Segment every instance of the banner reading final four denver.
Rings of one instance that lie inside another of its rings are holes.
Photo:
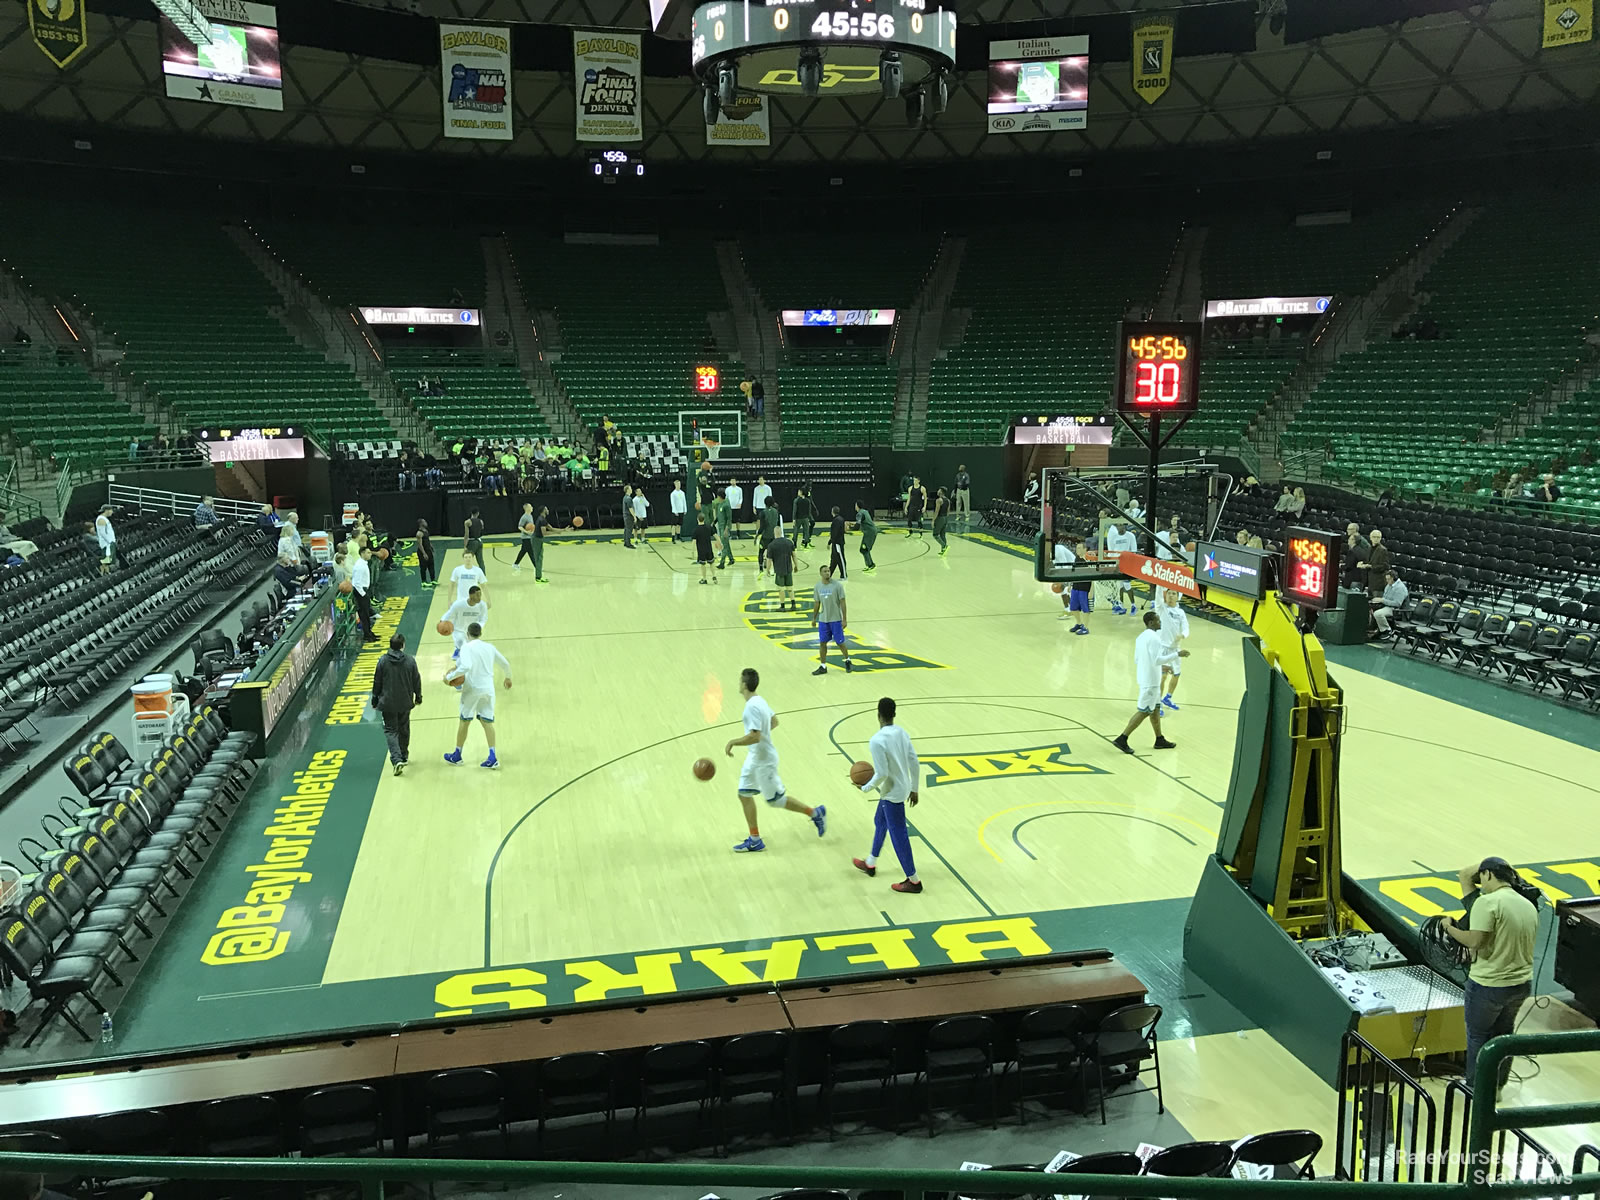
[[[641,36],[636,34],[574,31],[574,53],[576,141],[642,141]]]
[[[513,140],[510,43],[510,29],[498,26],[440,23],[443,132],[448,139]]]

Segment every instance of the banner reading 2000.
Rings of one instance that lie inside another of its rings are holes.
[[[641,36],[636,34],[574,31],[576,141],[606,142],[642,140],[641,75]]]
[[[448,139],[513,140],[510,41],[510,31],[507,27],[440,23],[441,77],[443,96],[443,133]]]

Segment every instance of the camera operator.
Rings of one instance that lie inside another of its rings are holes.
[[[1459,875],[1466,909],[1464,928],[1447,917],[1441,925],[1448,936],[1473,952],[1465,986],[1466,1072],[1469,1083],[1473,1080],[1477,1057],[1483,1045],[1494,1037],[1512,1033],[1522,1004],[1530,994],[1538,917],[1535,904],[1521,893],[1519,876],[1505,859],[1489,856],[1476,867],[1464,868]],[[1510,1072],[1510,1058],[1500,1062],[1496,1090],[1504,1087]]]

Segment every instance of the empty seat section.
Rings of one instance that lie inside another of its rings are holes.
[[[1600,215],[1562,196],[1529,195],[1499,202],[1485,210],[1417,285],[1417,318],[1437,324],[1437,340],[1380,338],[1361,352],[1343,355],[1332,367],[1284,434],[1286,449],[1324,448],[1331,453],[1331,475],[1389,484],[1417,484],[1428,490],[1454,488],[1507,467],[1578,457],[1580,449],[1561,436],[1567,430],[1592,442],[1595,428],[1582,422],[1593,411],[1573,400],[1557,424],[1541,427],[1517,443],[1479,445],[1480,435],[1536,397],[1581,360],[1583,331],[1600,309],[1600,276],[1570,267],[1600,255]]]
[[[68,254],[58,244],[22,235],[26,222],[11,222],[12,235],[0,231],[0,249],[52,292],[73,300],[99,328],[125,347],[124,372],[169,404],[180,427],[191,428],[212,424],[299,424],[330,441],[393,436],[393,430],[348,367],[327,362],[322,355],[298,344],[270,311],[283,303],[279,295],[220,226],[200,213],[143,210],[128,206],[86,206],[63,217],[76,232]]]
[[[274,251],[303,275],[317,292],[345,307],[366,305],[482,308],[485,292],[485,266],[479,235],[444,225],[417,226],[377,223],[364,219],[360,223],[260,222],[254,227]]]
[[[54,455],[60,463],[70,458],[78,466],[127,460],[129,443],[154,437],[157,430],[99,383],[76,358],[58,358],[52,351],[29,347],[0,348],[0,433],[10,434],[19,446],[29,445],[41,459]]]
[[[729,307],[711,241],[692,238],[637,245],[569,243],[526,235],[511,235],[512,249],[530,308],[555,311],[565,351],[553,369],[583,422],[592,429],[608,414],[625,434],[678,434],[678,413],[690,409],[743,409],[732,371],[725,369],[722,393],[710,398],[694,393],[694,366],[721,363],[706,315]]]
[[[389,348],[384,353],[391,376],[443,441],[472,437],[490,438],[547,436],[551,431],[514,360],[504,352],[479,349]],[[443,385],[443,395],[425,394],[421,382],[425,379]]]
[[[775,310],[829,308],[903,308],[911,303],[925,274],[932,266],[938,250],[937,236],[912,234],[865,238],[829,234],[823,243],[808,237],[752,238],[740,242],[747,273],[768,307]]]
[[[898,371],[886,362],[850,362],[830,363],[814,361],[780,368],[778,375],[782,409],[783,436],[786,445],[889,445]]]
[[[1020,413],[1093,415],[1106,409],[1113,379],[1116,325],[1130,308],[1144,308],[1156,295],[1178,234],[1178,223],[1154,220],[1123,224],[1111,222],[1089,234],[1084,230],[997,229],[970,237],[950,304],[957,319],[971,310],[961,342],[932,365],[928,409],[928,439],[936,443],[995,443],[1001,441],[1011,420]]]

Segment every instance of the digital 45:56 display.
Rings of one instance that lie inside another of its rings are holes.
[[[1280,595],[1285,599],[1319,611],[1337,606],[1339,539],[1335,534],[1302,528],[1289,528],[1285,536],[1283,577],[1280,582]]]
[[[1189,416],[1198,410],[1198,385],[1201,327],[1198,323],[1160,322],[1122,322],[1119,328],[1116,411],[1126,414]]]

